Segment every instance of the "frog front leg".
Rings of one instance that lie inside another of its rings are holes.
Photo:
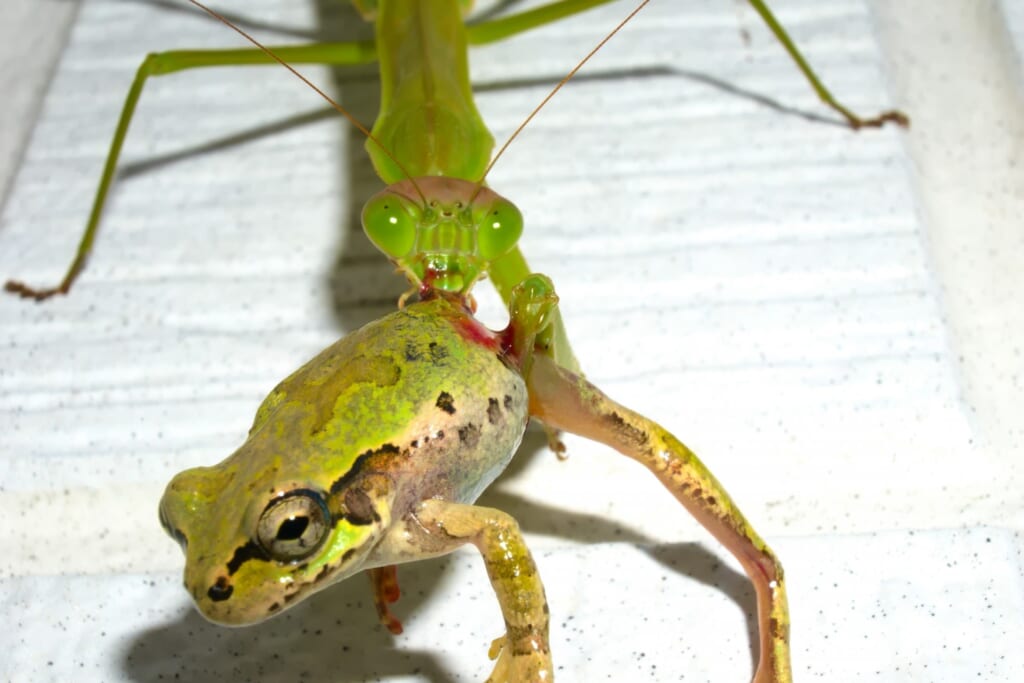
[[[418,506],[413,517],[425,544],[431,553],[443,554],[467,543],[473,544],[482,555],[505,622],[506,633],[492,643],[488,656],[498,661],[487,683],[534,683],[554,681],[549,646],[549,612],[544,590],[535,564],[515,520],[507,514],[495,509],[429,499]]]
[[[754,530],[721,485],[693,452],[658,424],[614,402],[593,385],[565,369],[543,354],[535,354],[527,379],[530,413],[552,427],[566,430],[605,444],[644,464],[701,524],[739,560],[756,590],[760,639],[760,657],[754,677],[755,683],[789,683],[792,679],[789,651],[789,619],[783,569],[778,559]]]

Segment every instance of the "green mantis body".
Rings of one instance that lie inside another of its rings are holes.
[[[574,418],[564,418],[560,419],[556,416],[550,416],[542,410],[539,414],[550,418],[553,424],[572,428],[586,432],[587,430],[587,426],[573,422]],[[492,275],[497,277],[500,286],[503,275],[499,274],[496,272],[492,271]],[[766,676],[763,671],[761,675]],[[415,171],[413,174],[416,175]]]

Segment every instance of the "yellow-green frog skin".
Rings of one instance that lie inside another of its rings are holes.
[[[522,437],[527,419],[527,387],[499,335],[482,326],[458,303],[441,298],[412,305],[368,325],[333,344],[277,386],[261,404],[246,442],[221,464],[187,470],[170,481],[160,505],[161,522],[186,553],[185,584],[201,612],[214,622],[236,625],[258,622],[321,589],[358,571],[446,553],[452,548],[428,534],[415,512],[426,502],[472,503],[506,466]]]

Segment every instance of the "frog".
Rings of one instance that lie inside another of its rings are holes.
[[[495,671],[517,671],[509,681],[550,679],[547,602],[536,567],[515,521],[503,512],[471,505],[507,465],[523,437],[528,421],[528,395],[522,371],[528,340],[517,339],[512,329],[495,333],[476,320],[462,299],[438,295],[413,303],[338,340],[277,385],[261,403],[245,443],[219,465],[189,469],[172,478],[160,504],[160,522],[186,553],[184,583],[200,612],[215,624],[242,625],[258,622],[355,573],[369,571],[381,620],[395,633],[402,627],[386,606],[396,598],[395,564],[442,555],[470,542],[482,551],[504,613],[507,632],[493,648],[504,655]]]
[[[559,301],[549,277],[531,273],[510,291],[508,326],[494,331],[476,319],[470,288],[517,240],[521,219],[511,203],[474,182],[416,177],[368,201],[363,218],[367,233],[408,276],[411,286],[397,310],[336,341],[276,386],[261,403],[244,444],[219,464],[185,470],[170,481],[159,505],[160,522],[185,553],[184,585],[201,613],[212,622],[235,626],[256,623],[279,614],[329,586],[366,571],[380,622],[396,635],[403,629],[389,607],[398,599],[397,564],[441,556],[467,544],[480,551],[503,617],[505,633],[491,643],[488,654],[495,664],[488,681],[495,683],[553,682],[549,609],[538,569],[515,519],[503,511],[476,505],[477,498],[506,468],[533,418],[554,434],[564,430],[602,443],[643,464],[738,559],[754,585],[758,608],[760,654],[754,681],[790,681],[787,601],[782,565],[699,458],[662,426],[611,399],[555,353],[553,327]],[[474,216],[483,217],[489,229],[507,231],[478,249]],[[444,240],[421,238],[420,229],[447,236]],[[409,257],[419,243],[436,251]]]

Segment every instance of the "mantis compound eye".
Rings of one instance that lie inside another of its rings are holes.
[[[511,202],[500,197],[487,204],[474,208],[474,221],[477,227],[477,250],[479,257],[486,261],[492,261],[505,254],[514,247],[523,231],[523,217],[518,208]]]
[[[281,562],[289,562],[299,560],[309,556],[317,550],[330,533],[330,515],[323,497],[314,491],[303,489],[298,489],[271,501],[262,514],[258,523],[257,532],[259,545],[274,559]]]
[[[407,200],[389,192],[385,191],[371,198],[364,207],[362,213],[362,222],[365,233],[374,245],[391,259],[400,259],[409,255],[414,248],[416,236],[418,208]]]

